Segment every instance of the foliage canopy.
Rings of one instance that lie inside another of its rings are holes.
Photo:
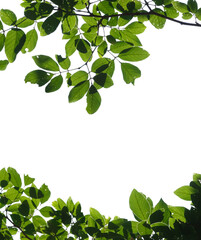
[[[134,84],[136,79],[141,76],[141,70],[132,62],[137,62],[146,59],[150,54],[142,48],[142,44],[138,36],[145,31],[146,27],[145,22],[149,21],[155,28],[159,29],[163,28],[167,20],[182,24],[200,27],[201,15],[201,8],[198,7],[196,0],[188,0],[187,3],[171,0],[102,0],[93,1],[87,0],[23,0],[20,5],[24,8],[24,16],[18,19],[15,13],[8,9],[0,9],[0,50],[5,50],[6,59],[0,60],[0,70],[6,70],[8,63],[13,63],[20,52],[24,53],[32,51],[36,47],[39,35],[44,37],[49,35],[56,31],[61,31],[62,38],[65,43],[65,47],[63,56],[56,54],[54,59],[49,56],[41,55],[33,56],[33,60],[39,68],[28,73],[25,78],[25,82],[36,84],[41,87],[45,85],[45,91],[48,93],[56,91],[61,87],[64,82],[67,82],[67,86],[71,88],[68,98],[70,103],[75,102],[86,96],[87,105],[86,109],[89,114],[95,113],[101,105],[101,101],[100,88],[110,88],[114,83],[112,78],[115,70],[115,65],[119,65],[122,72],[122,76],[126,84]],[[80,59],[77,63],[84,62],[79,66],[73,66],[71,57],[76,54]],[[193,19],[193,22],[184,22]]]
[[[129,200],[130,208],[136,220],[128,220],[124,218],[114,217],[115,219],[107,218],[94,208],[90,208],[90,212],[85,215],[82,211],[80,202],[74,203],[70,196],[66,201],[59,198],[51,203],[53,204],[44,205],[48,200],[50,196],[50,191],[47,185],[43,184],[39,189],[34,183],[35,179],[25,174],[23,180],[15,169],[10,167],[7,169],[4,168],[0,170],[0,239],[5,240],[14,239],[17,233],[18,239],[54,240],[93,239],[130,240],[139,239],[144,240],[148,239],[157,240],[165,239],[170,240],[199,240],[201,235],[201,174],[194,174],[193,179],[189,185],[183,186],[176,190],[175,194],[182,199],[187,201],[191,201],[191,208],[180,207],[167,205],[161,198],[155,207],[151,199],[135,189],[131,193]]]

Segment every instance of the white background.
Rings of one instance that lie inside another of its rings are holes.
[[[136,64],[142,71],[142,77],[136,80],[135,86],[125,84],[118,66],[116,64],[116,72],[113,78],[115,84],[111,89],[101,89],[102,102],[101,107],[95,115],[88,115],[85,110],[86,104],[86,99],[72,104],[67,103],[69,90],[64,83],[61,90],[54,93],[46,94],[43,87],[39,88],[34,85],[24,83],[24,77],[28,72],[37,68],[30,56],[38,54],[46,54],[52,57],[56,54],[64,54],[65,40],[58,43],[56,33],[49,37],[40,38],[36,50],[30,54],[18,56],[16,62],[10,64],[5,72],[0,72],[0,167],[15,167],[20,174],[28,174],[36,179],[39,186],[44,183],[48,185],[52,193],[51,201],[59,197],[65,200],[70,196],[76,201],[81,201],[84,212],[88,212],[89,207],[94,207],[107,216],[117,216],[133,219],[132,214],[129,208],[128,200],[133,187],[151,197],[155,205],[161,197],[170,205],[182,205],[186,204],[172,193],[177,188],[190,182],[193,172],[201,173],[201,166],[200,162],[201,154],[200,148],[201,140],[201,76],[200,72],[201,68],[201,28],[195,27],[187,27],[168,22],[163,30],[158,30],[149,24],[147,30],[139,37],[144,47],[151,55],[148,59]],[[21,18],[21,10],[15,0],[1,1],[0,7],[12,9]],[[2,52],[0,59],[5,59]]]

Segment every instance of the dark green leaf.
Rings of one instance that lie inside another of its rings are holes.
[[[26,40],[24,44],[24,45],[21,50],[23,52],[21,53],[26,53],[27,51],[30,52],[35,48],[38,40],[38,35],[36,30],[34,29],[30,30],[29,32],[27,32],[26,36]]]
[[[42,70],[36,70],[32,71],[26,75],[25,80],[26,83],[29,82],[33,84],[38,84],[39,86],[43,86],[45,84],[52,78],[53,74],[48,72],[46,72]]]
[[[79,100],[85,95],[89,88],[89,82],[88,80],[86,81],[81,82],[71,89],[71,90],[68,97],[70,103],[73,102],[75,102]]]
[[[19,212],[24,216],[28,216],[29,214],[30,208],[27,200],[24,200],[20,206],[19,207]]]
[[[46,85],[45,91],[48,93],[56,91],[62,86],[63,80],[62,76],[60,75],[57,76],[51,79],[50,83],[48,83],[47,87]]]
[[[32,3],[27,7],[25,9],[25,16],[30,19],[33,20],[41,19],[42,18],[47,17],[51,13],[54,8],[53,6],[47,3]]]
[[[92,85],[89,90],[87,94],[87,105],[86,109],[89,114],[93,114],[99,109],[101,102],[101,97],[96,88]]]
[[[6,69],[9,63],[8,60],[0,60],[0,71],[2,71]]]
[[[0,34],[0,51],[3,49],[5,41],[5,35],[1,33]]]
[[[8,167],[7,171],[11,176],[11,180],[10,180],[15,187],[19,187],[19,189],[22,185],[22,183],[21,178],[19,174],[14,168]]]
[[[88,51],[90,47],[90,45],[86,40],[82,39],[78,39],[74,41],[76,42],[75,43],[78,51],[82,53],[85,53],[85,55]]]
[[[11,26],[9,25],[14,25],[17,20],[17,18],[15,14],[15,13],[10,10],[6,9],[1,9],[0,11],[0,15],[1,19],[5,24]]]
[[[43,69],[53,71],[59,71],[59,67],[57,63],[50,57],[45,55],[36,55],[38,56],[34,56],[32,57],[35,62],[37,66]]]
[[[131,62],[134,61],[140,61],[146,59],[149,55],[149,53],[145,50],[139,47],[135,47],[125,50],[118,55],[118,57],[122,59],[122,60],[131,61]]]
[[[61,19],[61,13],[59,12],[57,12],[53,14],[46,19],[41,26],[40,33],[41,31],[42,35],[41,33],[42,37],[43,35],[48,35],[52,33],[56,30],[60,23]],[[44,31],[46,33],[44,34],[42,32]]]
[[[121,68],[123,76],[124,81],[128,84],[131,83],[135,84],[134,83],[135,79],[140,77],[141,75],[141,71],[135,66],[131,64],[127,63],[121,63]]]
[[[99,213],[100,212],[93,208],[90,208],[90,214],[94,220],[100,224],[102,227],[104,224],[104,220],[103,216]]]
[[[149,216],[151,213],[151,208],[149,203],[145,196],[141,193],[134,189],[131,194],[129,199],[129,203],[130,207],[133,212],[139,219],[143,220],[147,220]]]
[[[7,33],[5,41],[5,52],[9,62],[11,63],[15,61],[16,57],[16,56],[22,48],[24,44],[26,39],[26,35],[25,34],[22,30],[18,29],[12,29]]]
[[[108,88],[112,86],[113,84],[113,82],[109,75],[105,73],[100,73],[94,76],[94,81],[99,85],[102,87]]]
[[[197,19],[201,21],[201,8],[199,8],[196,13],[195,15]]]

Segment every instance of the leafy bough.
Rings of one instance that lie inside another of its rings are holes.
[[[165,239],[170,240],[177,239],[179,240],[184,239],[199,240],[201,235],[201,174],[194,174],[193,179],[189,185],[183,186],[176,190],[175,194],[184,200],[191,202],[191,209],[179,206],[173,206],[167,205],[161,198],[155,206],[150,198],[135,189],[131,193],[129,200],[129,205],[135,219],[129,220],[119,217],[107,218],[94,208],[90,208],[89,213],[85,215],[82,211],[80,202],[74,203],[70,196],[66,201],[59,198],[51,203],[53,204],[47,204],[51,193],[47,185],[43,184],[39,189],[34,183],[35,179],[28,175],[24,175],[23,180],[15,168],[0,169],[0,239],[7,240],[16,239],[45,240],[102,239],[120,240],[151,239],[156,240]]]
[[[146,30],[145,22],[149,21],[155,28],[160,29],[164,27],[166,20],[185,25],[200,27],[201,15],[201,10],[195,0],[188,0],[187,3],[171,0],[155,0],[151,1],[141,0],[105,0],[101,1],[77,0],[53,0],[49,1],[35,0],[23,0],[20,6],[24,8],[24,16],[18,19],[13,11],[6,9],[0,9],[0,51],[4,49],[7,59],[0,60],[0,70],[5,70],[8,64],[15,61],[18,53],[23,53],[30,52],[35,49],[38,39],[38,33],[41,36],[47,36],[56,31],[60,31],[65,44],[64,56],[58,55],[54,58],[44,55],[39,55],[32,57],[39,69],[32,71],[26,75],[25,81],[40,86],[44,86],[47,93],[57,91],[65,81],[71,89],[68,98],[70,103],[75,102],[86,96],[87,105],[86,109],[89,114],[95,113],[99,108],[101,104],[100,88],[110,88],[114,83],[112,78],[115,70],[115,65],[119,65],[122,72],[122,76],[126,84],[134,84],[136,79],[141,76],[141,70],[132,62],[137,62],[146,59],[150,54],[142,48],[142,44],[137,36]],[[79,66],[72,66],[72,58],[76,53],[80,60],[84,63]],[[191,19],[195,20],[188,22],[186,21]]]

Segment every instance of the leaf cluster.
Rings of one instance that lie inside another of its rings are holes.
[[[35,179],[27,175],[22,178],[14,168],[9,167],[8,170],[4,168],[0,170],[0,239],[14,239],[19,234],[19,239],[53,240],[94,239],[110,240],[151,239],[155,240],[164,239],[170,240],[177,239],[187,239],[196,240],[200,239],[201,233],[201,174],[194,174],[193,179],[188,186],[181,187],[175,191],[175,194],[184,200],[191,201],[191,208],[172,206],[167,205],[162,199],[154,206],[152,200],[148,197],[134,189],[131,193],[129,200],[130,208],[136,220],[129,220],[117,217],[112,218],[107,218],[94,208],[90,208],[89,214],[85,215],[82,211],[80,202],[74,203],[70,196],[66,201],[59,198],[51,204],[47,204],[51,193],[47,185],[43,184],[39,189],[34,183]]]
[[[20,52],[24,54],[33,51],[37,44],[38,36],[47,37],[56,31],[60,31],[64,44],[64,52],[63,56],[56,54],[54,58],[49,56],[41,55],[34,56],[33,60],[39,68],[28,73],[25,78],[25,82],[36,84],[40,87],[45,85],[45,91],[48,93],[56,91],[66,82],[66,86],[71,88],[68,98],[69,102],[75,102],[86,96],[86,109],[89,114],[95,113],[99,108],[101,104],[101,97],[100,92],[102,88],[110,88],[114,83],[114,73],[116,64],[121,69],[123,78],[126,84],[134,84],[136,79],[141,76],[141,70],[132,62],[138,62],[146,59],[150,54],[142,48],[142,44],[138,36],[145,31],[146,27],[145,22],[149,21],[155,28],[159,29],[163,28],[167,20],[187,25],[200,26],[199,21],[201,21],[201,8],[198,8],[197,0],[188,0],[187,3],[171,0],[155,0],[151,1],[141,0],[100,0],[96,1],[84,0],[51,0],[47,1],[37,0],[23,0],[20,6],[24,8],[24,16],[18,19],[15,13],[8,9],[0,9],[0,51],[4,50],[7,59],[0,60],[0,70],[5,70],[9,63],[13,63]],[[79,59],[75,62],[84,63],[76,67],[72,66],[72,58],[75,54]],[[194,18],[196,22],[184,22],[175,18],[182,18],[186,20]]]

